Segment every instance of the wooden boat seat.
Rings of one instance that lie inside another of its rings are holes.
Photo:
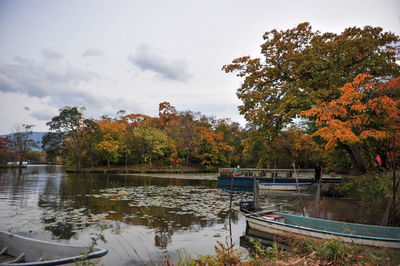
[[[0,263],[3,264],[10,264],[24,262],[25,253],[21,253],[18,257],[15,258],[15,257],[8,255],[6,255],[2,254],[0,258]]]
[[[275,210],[270,209],[272,210],[265,210],[265,209],[260,211],[254,212],[252,212],[244,215],[248,216],[252,215],[256,216],[260,216],[262,214],[266,214],[271,213],[277,211]]]
[[[280,215],[272,214],[268,214],[260,217],[266,220],[279,222],[283,222],[284,224],[285,220],[284,217]]]
[[[0,257],[0,264],[3,264],[16,258],[13,258],[15,257],[9,255],[3,254],[1,254]]]
[[[4,253],[7,251],[8,247],[4,247],[0,252],[0,255],[6,254]]]

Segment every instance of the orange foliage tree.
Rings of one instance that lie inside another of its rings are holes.
[[[392,97],[390,87],[398,86],[398,78],[382,84],[381,79],[376,79],[370,75],[366,74],[359,74],[353,81],[345,84],[340,90],[341,96],[337,99],[325,102],[320,102],[314,107],[299,114],[302,116],[314,118],[318,130],[312,135],[319,136],[326,141],[325,147],[327,150],[339,146],[347,151],[350,157],[354,169],[360,173],[366,172],[369,163],[365,160],[365,156],[372,152],[373,141],[386,140],[389,136],[389,130],[392,128],[393,122],[399,118],[399,101],[396,97]]]
[[[201,164],[207,168],[210,168],[228,163],[228,159],[229,153],[233,151],[233,147],[224,142],[222,133],[216,132],[209,128],[203,126],[199,126],[196,132],[196,136],[194,140],[195,144],[194,152],[194,156],[199,159]]]
[[[168,102],[165,101],[159,104],[159,120],[161,128],[161,129],[165,129],[165,128],[169,122],[170,123],[172,121],[177,119],[177,112],[174,106],[173,106]]]

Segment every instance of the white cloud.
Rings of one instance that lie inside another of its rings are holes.
[[[104,52],[102,50],[89,48],[87,49],[86,49],[84,53],[83,52],[82,57],[100,57],[104,55]]]
[[[172,60],[167,58],[160,52],[146,44],[141,44],[134,55],[129,57],[129,61],[134,65],[138,67],[143,71],[150,71],[158,74],[161,78],[169,80],[182,81],[187,81],[192,76],[188,71],[189,63],[184,59],[176,59]]]
[[[82,102],[88,101],[94,103],[95,97],[80,89],[84,85],[97,80],[101,79],[101,75],[82,69],[74,68],[67,65],[60,64],[54,65],[50,65],[45,62],[29,60],[30,59],[17,58],[16,63],[12,64],[0,64],[0,91],[5,92],[10,92],[28,95],[34,97],[50,97],[51,101],[61,104],[69,104],[78,98],[82,99]]]
[[[51,49],[46,48],[48,49],[42,49],[41,54],[42,52],[42,56],[47,60],[54,61],[60,61],[63,57],[62,53],[59,52]]]

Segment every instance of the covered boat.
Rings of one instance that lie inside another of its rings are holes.
[[[380,247],[395,248],[400,249],[400,228],[396,227],[378,226],[343,222],[314,218],[301,216],[279,212],[269,211],[261,211],[259,212],[246,214],[246,220],[250,228],[277,237],[307,237],[317,239],[324,239],[328,240],[333,239],[349,243]]]
[[[105,261],[105,255],[109,252],[105,249],[96,248],[90,249],[89,247],[49,242],[25,237],[2,231],[0,231],[0,265],[62,265],[69,264],[74,265],[81,261],[88,260],[95,265],[103,265]]]

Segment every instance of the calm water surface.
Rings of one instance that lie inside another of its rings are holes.
[[[171,177],[165,178],[158,177],[106,174],[66,174],[61,166],[30,166],[25,169],[0,169],[0,230],[7,230],[39,239],[76,244],[89,245],[92,237],[101,231],[98,223],[107,224],[104,234],[107,242],[99,245],[108,248],[107,265],[160,264],[167,256],[173,261],[178,261],[180,257],[187,255],[195,256],[214,252],[216,241],[226,242],[229,236],[229,191],[219,188],[215,179],[199,174],[198,180],[192,177],[188,179]],[[341,199],[322,199],[317,207],[314,195],[312,191],[301,196],[310,216],[353,222],[379,224],[377,212],[383,212],[383,203],[368,203],[368,207],[358,202]],[[297,193],[265,193],[260,196],[261,204],[274,204],[278,210],[301,214],[302,206]],[[245,234],[245,219],[238,209],[238,203],[243,199],[252,199],[252,193],[244,191],[235,191],[234,196],[234,211],[231,222],[233,242],[240,248],[240,237]]]

